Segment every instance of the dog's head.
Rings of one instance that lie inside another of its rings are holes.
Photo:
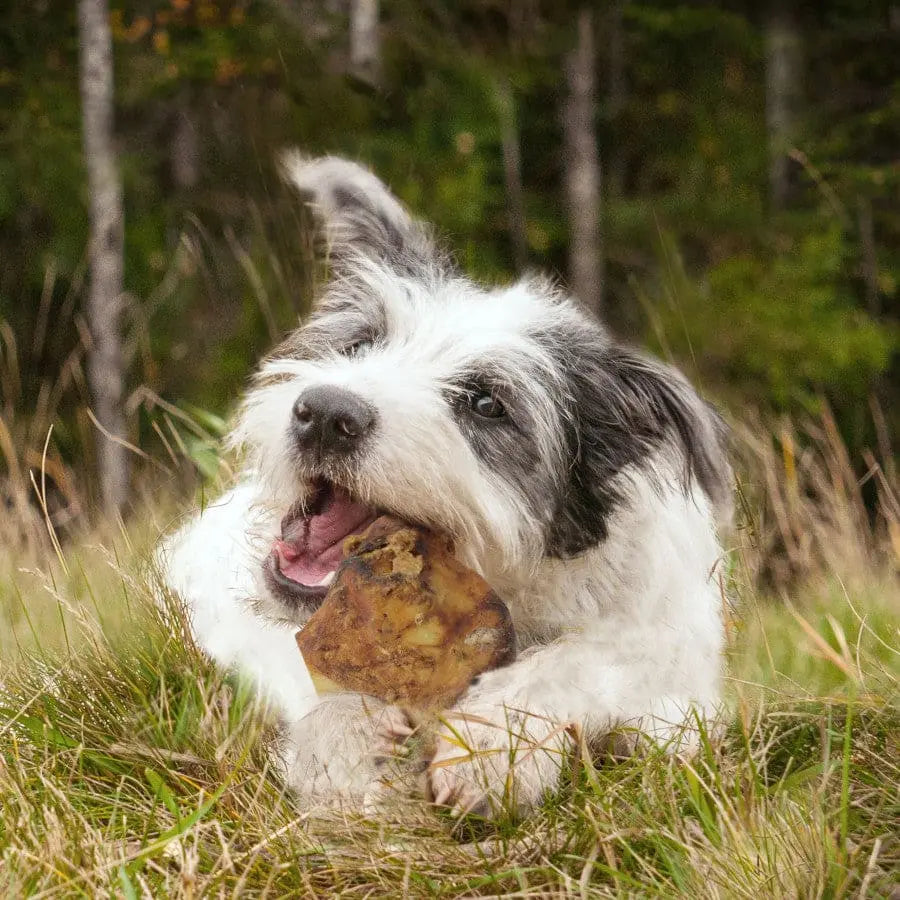
[[[377,178],[357,165],[333,157],[309,161],[293,155],[284,162],[288,178],[311,200],[325,237],[332,278],[312,317],[263,362],[244,404],[235,434],[267,485],[274,505],[284,511],[282,532],[265,561],[266,581],[282,614],[303,618],[322,598],[340,558],[343,538],[364,528],[382,510],[451,534],[461,556],[488,576],[529,575],[545,558],[577,556],[607,538],[607,521],[624,498],[622,474],[649,466],[662,452],[685,487],[695,480],[716,503],[728,496],[727,472],[719,420],[678,373],[612,341],[604,329],[549,283],[535,279],[487,291],[471,282],[437,249],[427,228],[413,219]]]

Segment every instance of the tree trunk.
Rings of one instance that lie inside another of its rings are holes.
[[[791,184],[791,162],[788,155],[794,139],[800,72],[800,37],[790,11],[783,3],[773,2],[766,20],[765,31],[766,57],[765,69],[766,89],[766,114],[770,167],[769,175],[771,204],[774,210],[781,210],[787,205]]]
[[[351,74],[368,84],[377,85],[380,79],[381,69],[381,57],[379,27],[379,0],[350,0],[350,62]]]
[[[610,11],[609,38],[609,79],[607,99],[610,120],[613,132],[613,139],[608,160],[607,194],[611,197],[621,197],[624,191],[625,171],[625,158],[621,148],[624,144],[622,137],[622,116],[627,98],[624,11],[629,0],[615,0]]]
[[[597,314],[601,312],[603,296],[602,236],[600,226],[601,198],[601,167],[594,127],[596,102],[594,41],[593,36],[593,17],[589,8],[583,8],[578,15],[576,46],[566,59],[565,72],[567,95],[563,110],[564,143],[566,154],[564,176],[570,227],[569,275],[573,294],[589,309]]]
[[[128,458],[121,442],[125,437],[125,423],[122,405],[124,378],[120,328],[123,282],[123,216],[121,190],[113,137],[113,78],[112,47],[107,0],[79,0],[80,68],[84,152],[88,176],[90,233],[89,238],[90,274],[86,311],[92,346],[87,348],[87,370],[97,420],[101,430],[97,442],[97,462],[103,502],[106,512],[113,515],[121,511],[128,494]]]
[[[170,134],[169,156],[172,179],[176,188],[180,190],[188,190],[197,186],[200,173],[200,149],[197,131],[191,116],[189,99],[182,96],[175,103],[175,111]]]
[[[507,206],[507,217],[514,262],[517,272],[522,274],[527,264],[527,237],[519,135],[517,125],[514,97],[507,84],[498,84],[495,91],[500,127]]]
[[[878,318],[881,313],[879,298],[878,266],[872,205],[866,198],[858,197],[858,224],[862,253],[862,274],[865,287],[865,298],[868,311],[874,318]]]

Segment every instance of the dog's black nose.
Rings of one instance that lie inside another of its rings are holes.
[[[348,390],[334,386],[317,386],[305,389],[297,399],[293,408],[293,431],[298,444],[304,449],[317,449],[322,452],[346,452],[355,448],[361,440],[372,428],[375,422],[375,412],[369,404]]]

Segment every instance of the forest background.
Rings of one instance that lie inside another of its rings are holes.
[[[113,0],[109,11],[114,61],[114,150],[121,175],[124,216],[124,279],[119,313],[122,438],[151,456],[187,458],[203,478],[218,466],[213,444],[255,361],[308,309],[317,274],[310,260],[308,223],[278,178],[275,161],[282,147],[348,155],[369,164],[417,213],[436,222],[464,267],[480,278],[505,282],[526,269],[546,270],[563,280],[619,334],[675,361],[727,412],[773,421],[831,410],[855,461],[868,446],[887,454],[898,420],[898,314],[900,310],[900,5],[876,0],[824,0],[815,4],[625,0],[591,5],[533,0],[387,0],[383,3],[297,0]],[[7,4],[0,13],[0,364],[2,368],[0,486],[9,507],[35,506],[28,472],[41,462],[53,519],[60,528],[84,521],[100,494],[88,363],[97,328],[88,301],[89,196],[79,81],[79,27],[76,5],[60,0]],[[159,473],[134,456],[127,499],[158,485]]]

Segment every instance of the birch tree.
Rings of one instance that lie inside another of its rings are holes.
[[[788,155],[794,135],[800,73],[800,37],[790,11],[784,3],[773,2],[766,17],[765,32],[766,61],[765,66],[766,96],[766,116],[769,150],[769,177],[772,208],[778,210],[785,207],[790,189],[791,162]]]
[[[381,67],[381,53],[379,27],[380,9],[379,0],[350,0],[350,66],[352,74],[363,81],[376,85],[380,79]]]
[[[87,371],[99,432],[97,439],[97,463],[103,503],[107,514],[116,514],[122,509],[128,494],[128,459],[122,441],[126,435],[123,408],[124,372],[120,330],[123,284],[123,215],[121,189],[113,135],[113,77],[112,44],[107,0],[79,0],[80,76],[84,153],[88,177],[90,275],[86,307],[86,316],[91,343],[87,350]]]
[[[594,18],[591,9],[581,8],[577,21],[576,45],[567,57],[565,64],[565,77],[567,93],[562,112],[565,153],[564,178],[570,229],[569,274],[573,294],[589,309],[599,314],[603,300],[603,272],[600,219],[601,207],[601,166],[595,131],[596,90],[595,77]]]

